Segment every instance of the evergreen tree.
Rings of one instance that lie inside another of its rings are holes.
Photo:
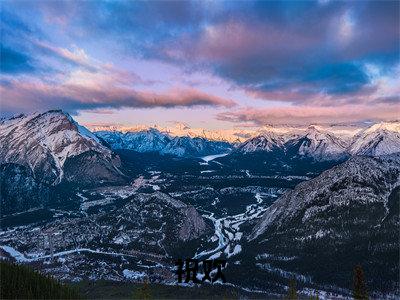
[[[367,289],[366,286],[364,277],[364,273],[362,268],[359,264],[354,268],[353,287],[353,298],[359,300],[364,300],[368,299]]]
[[[41,274],[34,270],[29,266],[19,265],[1,260],[0,265],[0,279],[1,283],[0,287],[0,299],[79,299],[81,298],[79,294],[76,290],[69,286],[61,283],[49,276]]]
[[[289,288],[288,293],[286,299],[291,300],[293,300],[298,299],[296,283],[296,281],[293,277],[289,282]]]
[[[133,294],[133,299],[141,299],[145,300],[152,299],[151,290],[147,280],[146,278],[142,286],[136,289],[136,290]]]

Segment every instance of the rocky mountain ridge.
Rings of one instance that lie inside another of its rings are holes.
[[[84,127],[76,123],[68,114],[58,110],[54,110],[43,113],[36,113],[2,121],[0,125],[0,164],[11,163],[21,165],[32,170],[36,178],[50,185],[56,185],[65,180],[71,182],[98,180],[117,182],[122,180],[123,175],[119,169],[121,163],[119,157],[109,149],[101,144],[96,136]],[[85,178],[79,177],[76,172],[80,175],[85,174]],[[78,162],[79,166],[74,167]]]
[[[272,132],[255,137],[237,146],[236,151],[245,154],[255,152],[269,152],[277,150],[301,157],[311,157],[317,160],[331,160],[344,159],[351,156],[362,155],[374,156],[385,155],[400,152],[400,122],[381,122],[358,132],[352,139],[345,139],[332,133],[315,126],[309,126],[307,130],[301,134],[297,133],[290,133],[279,135]]]
[[[368,275],[368,285],[375,290],[385,292],[395,290],[398,283],[396,279],[399,271],[399,265],[393,264],[398,258],[399,237],[398,232],[400,225],[399,213],[400,197],[400,153],[378,157],[358,156],[326,171],[314,179],[298,184],[295,189],[287,192],[268,207],[248,238],[258,254],[263,253],[257,261],[257,267],[270,269],[278,268],[308,276],[309,280],[324,284],[329,283],[345,288],[354,266],[361,264]],[[274,262],[270,259],[277,256],[291,258],[287,261]]]
[[[232,146],[228,142],[214,141],[199,137],[192,138],[187,136],[177,137],[173,137],[166,133],[161,132],[156,129],[152,128],[144,131],[132,132],[122,133],[124,132],[101,131],[95,132],[96,135],[110,145],[112,149],[118,150],[122,149],[127,150],[133,150],[139,152],[156,152],[162,155],[172,155],[180,157],[197,157],[215,154],[218,154],[231,151]]]

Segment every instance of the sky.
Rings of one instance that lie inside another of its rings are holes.
[[[73,115],[79,122],[90,126],[103,125],[126,126],[141,124],[167,126],[179,122],[195,128],[216,129],[257,127],[269,124],[349,123],[400,119],[400,1],[159,1],[4,1],[0,2],[1,40],[0,113],[2,117],[51,109],[61,109]]]

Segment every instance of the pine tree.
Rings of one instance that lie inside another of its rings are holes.
[[[353,298],[359,300],[364,300],[368,299],[367,289],[366,286],[364,277],[364,273],[362,268],[359,264],[354,268],[353,287]]]
[[[146,278],[142,286],[136,289],[136,290],[133,294],[133,299],[147,299],[145,300],[152,299],[152,297],[150,287]]]
[[[296,281],[293,277],[289,282],[289,288],[288,293],[286,299],[291,300],[299,299],[298,298],[296,285]]]
[[[80,299],[81,297],[75,289],[65,284],[59,282],[50,276],[41,274],[28,266],[20,265],[4,261],[0,261],[0,299]]]

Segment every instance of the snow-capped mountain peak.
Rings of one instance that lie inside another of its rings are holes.
[[[92,151],[110,162],[114,160],[112,151],[100,144],[98,138],[93,135],[89,130],[75,122],[70,115],[60,110],[53,110],[43,113],[36,113],[3,121],[0,124],[0,155],[1,163],[15,163],[29,167],[35,174],[39,174],[54,184],[60,183],[64,176],[64,165],[69,158],[76,157],[86,152]]]
[[[116,131],[112,132],[108,131],[99,131],[95,134],[104,140],[114,149],[118,149],[133,150],[139,152],[157,152],[161,154],[166,154],[178,156],[201,156],[213,154],[218,154],[228,152],[231,148],[230,144],[225,142],[213,141],[204,138],[198,137],[193,138],[189,136],[175,137],[171,137],[168,133],[162,132],[154,128],[149,128],[149,129],[137,132],[128,132],[124,133]]]
[[[338,138],[331,134],[327,132],[322,132],[314,126],[310,126],[307,130],[305,135],[291,142],[298,147],[298,155],[303,156],[313,157],[320,160],[329,159],[337,159],[345,156],[346,150],[346,146],[344,142]]]
[[[349,148],[349,152],[353,155],[363,155],[378,156],[382,155],[395,153],[400,152],[400,122],[384,122],[373,125],[364,130],[355,136]]]
[[[265,133],[261,135],[250,139],[242,144],[238,147],[238,151],[246,153],[261,151],[265,151],[270,152],[274,150],[279,149],[283,147],[284,142],[283,138],[272,132],[268,132],[270,133]]]

